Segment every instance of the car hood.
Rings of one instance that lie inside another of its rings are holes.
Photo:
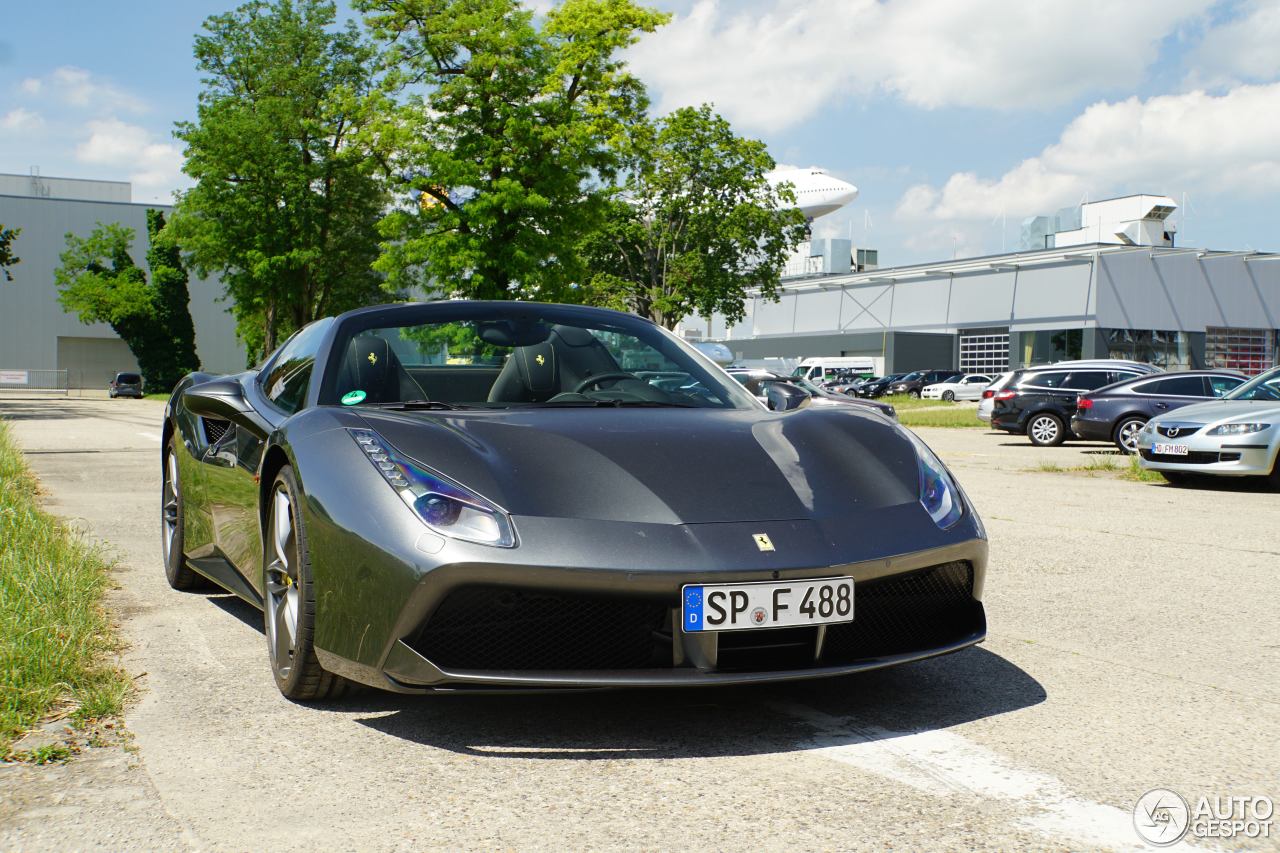
[[[879,414],[844,405],[810,406],[787,413],[741,410],[536,408],[490,411],[422,412],[360,411],[365,421],[396,449],[488,498],[514,515],[670,524],[854,517],[854,513],[918,502],[919,472],[916,451],[900,427]]]
[[[1245,420],[1250,421],[1260,420],[1269,423],[1280,423],[1280,401],[1254,400],[1241,401],[1218,399],[1182,407],[1172,412],[1158,416],[1153,420],[1160,423],[1173,422],[1188,424],[1204,425],[1227,421]]]

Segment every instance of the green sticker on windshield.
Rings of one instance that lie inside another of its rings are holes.
[[[362,402],[366,399],[366,392],[359,390],[354,390],[345,394],[341,399],[342,404],[348,406],[356,405]]]

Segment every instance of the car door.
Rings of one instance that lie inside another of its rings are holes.
[[[1209,396],[1215,398],[1219,398],[1224,396],[1246,381],[1244,378],[1232,375],[1211,375],[1206,377],[1209,391]]]
[[[963,400],[976,400],[980,398],[983,390],[991,383],[991,378],[984,375],[968,375],[963,378],[957,386],[955,390],[956,399]]]
[[[1066,422],[1075,414],[1079,395],[1093,391],[1120,379],[1126,375],[1115,372],[1096,368],[1094,369],[1079,369],[1071,371],[1059,389],[1055,389],[1053,393],[1054,405],[1058,407]]]
[[[301,407],[305,399],[318,349],[330,321],[326,320],[314,323],[293,336],[258,374],[244,376],[245,396],[260,416],[260,423],[255,426],[233,423],[224,435],[207,449],[203,458],[205,496],[212,521],[214,542],[221,554],[252,588],[261,593],[261,565],[262,549],[258,510],[259,485],[257,477],[266,441],[271,431]]]
[[[1202,402],[1211,394],[1206,377],[1200,375],[1167,377],[1141,385],[1140,393],[1145,395],[1149,418],[1195,403]]]

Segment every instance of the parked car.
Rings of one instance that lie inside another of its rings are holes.
[[[980,421],[991,422],[995,394],[1006,386],[1016,371],[1007,371],[999,375],[987,388],[983,390],[976,415]],[[1051,367],[1055,368],[1097,366],[1109,368],[1117,365],[1134,367],[1142,369],[1144,373],[1150,369],[1159,370],[1143,362],[1109,359],[1092,359],[1090,360],[1071,360],[1035,366],[1044,369]]]
[[[892,405],[871,400],[860,399],[822,388],[805,379],[763,369],[730,369],[728,373],[766,406],[770,405],[767,394],[769,384],[783,383],[800,389],[813,398],[837,404],[849,404],[873,409],[883,415],[896,420],[896,411]]]
[[[979,420],[990,423],[994,402],[994,395],[1005,386],[1015,371],[1007,371],[998,375],[980,394],[979,403],[976,415]]]
[[[846,403],[767,412],[738,384],[663,328],[633,315],[587,307],[465,300],[369,307],[316,321],[295,333],[258,369],[231,376],[187,375],[175,388],[162,426],[160,523],[165,577],[176,590],[197,589],[209,580],[263,611],[263,643],[279,692],[297,702],[336,698],[353,681],[403,694],[455,689],[532,689],[722,685],[834,676],[936,657],[979,643],[987,636],[983,594],[988,548],[983,523],[952,475],[916,434]],[[664,391],[625,369],[629,360],[687,374],[680,391]],[[470,363],[450,363],[451,347]]]
[[[924,386],[920,396],[925,399],[939,399],[947,401],[964,400],[978,400],[981,396],[983,390],[993,382],[992,377],[985,374],[966,374],[959,377],[946,381]]]
[[[1246,381],[1246,377],[1235,372],[1213,371],[1183,371],[1127,379],[1080,396],[1071,423],[1071,433],[1084,440],[1111,441],[1124,453],[1136,452],[1138,434],[1150,418],[1208,399],[1222,397]]]
[[[996,428],[1015,434],[1026,434],[1035,446],[1055,446],[1072,437],[1069,428],[1079,395],[1125,379],[1156,373],[1160,369],[1148,365],[1100,364],[1093,366],[1027,368],[1016,371],[1004,388],[995,394],[991,425]]]
[[[1241,477],[1267,477],[1273,488],[1280,489],[1280,368],[1274,368],[1242,384],[1222,398],[1186,406],[1178,410],[1152,418],[1137,435],[1137,446],[1141,468],[1158,471],[1172,483],[1185,482],[1198,475]]]
[[[115,398],[123,396],[141,399],[144,395],[142,378],[139,373],[129,372],[117,372],[109,383],[108,393],[110,398]]]
[[[962,376],[961,371],[948,369],[933,369],[909,373],[891,385],[888,394],[906,394],[913,398],[920,398],[924,387],[933,384],[947,381]]]
[[[875,380],[869,380],[856,388],[856,393],[859,398],[876,398],[882,396],[888,392],[888,388],[895,382],[903,378],[907,374],[891,374]]]
[[[826,383],[821,386],[828,390],[850,396],[857,396],[857,389],[867,382],[878,379],[878,377],[870,377],[854,376],[843,382]]]

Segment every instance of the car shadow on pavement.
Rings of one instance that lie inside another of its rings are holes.
[[[948,727],[1033,706],[1045,700],[1046,692],[1033,677],[1000,656],[977,646],[952,655],[889,669],[830,679],[758,686],[529,694],[442,694],[411,698],[371,691],[319,707],[334,713],[356,713],[356,722],[392,737],[468,755],[496,759],[592,759],[714,757],[768,754],[882,739]]]

